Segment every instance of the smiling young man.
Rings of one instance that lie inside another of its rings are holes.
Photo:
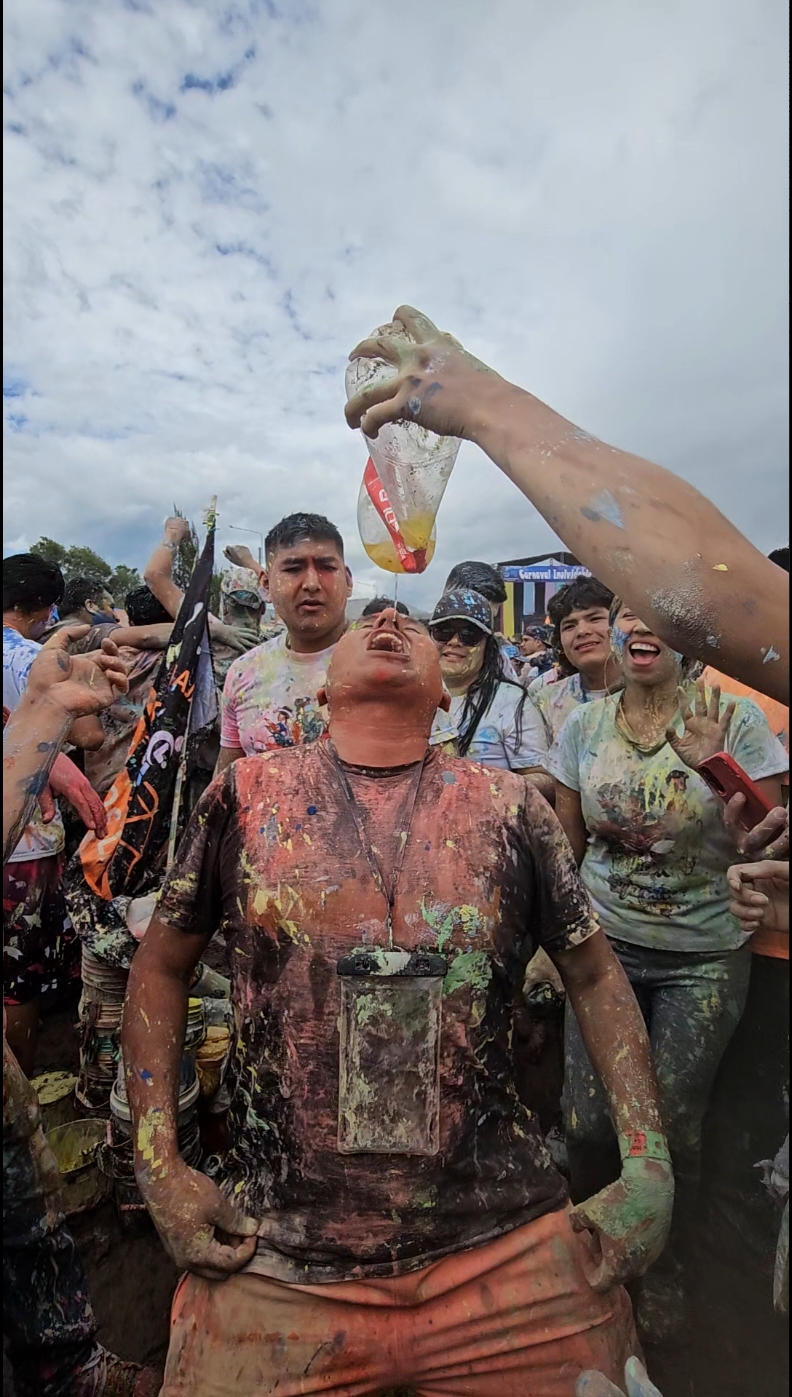
[[[352,576],[344,561],[343,540],[337,528],[323,516],[301,512],[286,517],[270,531],[265,542],[266,568],[261,577],[269,599],[286,628],[284,633],[241,656],[229,669],[223,693],[221,748],[216,770],[219,774],[239,758],[314,741],[325,731],[325,720],[317,700],[335,644],[344,632],[346,605],[352,589]]]
[[[528,686],[528,695],[543,720],[549,750],[569,714],[580,704],[606,696],[609,681],[611,689],[620,687],[622,681],[611,651],[609,617],[609,610],[613,597],[612,592],[594,577],[580,577],[560,590],[549,602],[548,613],[553,630],[554,648],[563,657],[560,663],[564,673],[560,679],[554,679],[552,674],[541,675]]]
[[[645,1269],[662,1245],[674,1190],[638,1007],[590,909],[556,818],[536,791],[517,775],[446,756],[427,745],[433,717],[444,696],[437,650],[422,624],[391,609],[357,623],[338,642],[327,673],[328,740],[236,763],[211,785],[195,812],[131,970],[123,1031],[128,1094],[135,1125],[137,1178],[161,1237],[186,1275],[176,1295],[163,1397],[262,1397],[266,1393],[361,1397],[397,1383],[427,1395],[568,1397],[581,1370],[597,1366],[616,1379],[637,1342],[621,1280]],[[519,1101],[511,1046],[515,997],[527,963],[540,942],[553,954],[608,1092],[625,1159],[618,1182],[572,1212],[534,1114]],[[191,970],[218,927],[231,947],[236,1042],[229,1149],[216,1182],[188,1167],[177,1153],[176,1100]]]

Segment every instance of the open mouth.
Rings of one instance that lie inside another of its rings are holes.
[[[650,666],[660,654],[660,647],[652,642],[637,640],[630,643],[627,648],[633,663],[639,666]]]
[[[379,653],[385,653],[406,656],[408,651],[403,637],[396,632],[379,630],[373,633],[367,645],[367,649]]]

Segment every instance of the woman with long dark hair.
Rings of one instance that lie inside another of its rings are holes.
[[[603,928],[625,970],[646,1019],[677,1187],[669,1247],[641,1283],[637,1309],[638,1327],[647,1343],[679,1338],[689,1319],[687,1280],[698,1200],[702,1123],[718,1066],[745,1005],[751,960],[747,934],[731,914],[727,870],[737,854],[724,823],[723,806],[696,770],[703,760],[725,749],[759,786],[771,806],[778,806],[788,758],[757,706],[744,697],[722,703],[719,689],[693,683],[698,665],[669,648],[626,604],[614,599],[610,613],[612,650],[624,688],[610,696],[577,706],[561,728],[547,763],[556,779],[556,811],[580,864],[582,878]],[[588,1196],[612,1180],[615,1136],[600,1082],[589,1061],[575,1016],[566,1012],[565,1119],[573,1197]]]
[[[551,793],[552,783],[540,766],[541,721],[532,705],[527,703],[525,688],[505,674],[502,652],[494,632],[490,604],[483,596],[466,588],[445,593],[436,606],[428,625],[438,650],[444,682],[452,698],[449,714],[438,713],[431,739],[434,744],[455,740],[458,755],[491,766],[511,770],[531,778],[543,793]]]

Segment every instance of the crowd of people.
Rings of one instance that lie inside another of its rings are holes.
[[[357,346],[394,364],[395,377],[347,404],[348,421],[371,435],[399,417],[477,441],[591,569],[550,598],[547,616],[515,638],[498,631],[505,589],[496,567],[472,560],[453,567],[426,623],[384,596],[347,622],[352,579],[339,529],[317,513],[293,513],[270,528],[260,564],[246,548],[227,549],[220,616],[205,616],[219,713],[187,743],[178,845],[152,862],[142,898],[108,899],[123,943],[90,939],[90,956],[129,973],[122,1046],[138,1189],[167,1251],[185,1273],[174,1298],[165,1377],[122,1361],[98,1345],[85,1275],[59,1205],[57,1176],[32,1087],[41,1004],[79,979],[85,956],[86,898],[96,899],[85,850],[102,850],[153,689],[181,632],[185,598],[173,577],[174,555],[190,526],[172,517],[144,572],[146,585],[122,599],[29,553],[4,559],[4,1280],[9,1351],[19,1395],[357,1393],[405,1386],[432,1393],[651,1393],[640,1349],[687,1339],[696,1253],[715,1233],[772,1260],[788,1190],[781,1151],[766,1190],[754,1166],[775,1157],[788,1130],[788,675],[783,624],[788,548],[763,559],[709,504],[675,477],[599,443],[481,365],[418,313],[402,308],[397,319],[410,331]],[[179,1152],[179,1085],[190,997],[202,993],[203,957],[214,938],[224,949],[234,1032],[216,1101],[209,1172]],[[518,1066],[513,1027],[537,981],[553,986],[564,1062],[552,1142]],[[725,752],[738,794],[713,790],[707,762]],[[788,1304],[781,1245],[775,1286],[778,1307]],[[767,816],[747,820],[749,795]]]

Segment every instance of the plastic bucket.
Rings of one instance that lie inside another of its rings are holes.
[[[195,1059],[195,1068],[200,1086],[201,1097],[212,1098],[217,1092],[221,1084],[230,1046],[230,1033],[227,1027],[212,1026],[206,1029],[206,1037],[198,1049]]]
[[[107,1196],[110,1190],[107,1179],[98,1169],[97,1150],[106,1137],[107,1121],[82,1118],[56,1127],[46,1135],[61,1171],[64,1212],[67,1217],[86,1212],[98,1206]]]
[[[77,1078],[68,1072],[58,1071],[43,1074],[33,1080],[31,1084],[36,1093],[41,1112],[43,1126],[46,1133],[75,1119],[74,1089],[77,1083]]]

